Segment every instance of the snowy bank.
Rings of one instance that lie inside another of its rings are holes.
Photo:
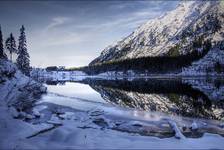
[[[35,113],[29,112],[35,101],[39,98],[41,94],[46,92],[47,89],[41,84],[22,74],[13,63],[9,62],[10,61],[0,59],[0,90],[1,94],[0,101],[0,134],[0,149],[4,149],[15,148],[9,146],[15,146],[17,141],[24,136],[30,136],[30,134],[37,132],[45,128],[49,128],[49,125],[41,125],[38,127],[29,124],[21,120],[34,118],[37,116],[37,112]],[[19,120],[14,118],[19,118]]]

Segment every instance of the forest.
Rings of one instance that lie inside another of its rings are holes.
[[[80,70],[85,72],[90,75],[93,75],[109,71],[121,71],[125,73],[129,70],[131,70],[137,73],[159,74],[166,73],[176,73],[180,72],[182,68],[190,65],[194,61],[200,60],[199,59],[206,55],[211,48],[211,42],[208,40],[204,41],[199,38],[201,40],[194,41],[194,42],[192,46],[195,50],[196,49],[200,47],[204,47],[202,51],[192,50],[191,52],[182,55],[178,54],[178,46],[175,46],[168,51],[173,53],[169,53],[165,56],[145,57],[144,57],[132,59],[129,59],[110,61],[96,64],[83,67],[79,68],[68,69],[69,71],[76,70]]]

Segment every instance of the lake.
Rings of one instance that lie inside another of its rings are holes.
[[[38,80],[42,82],[48,87],[48,92],[41,97],[32,109],[37,111],[41,114],[40,117],[29,119],[27,121],[38,126],[45,125],[54,125],[51,129],[35,134],[29,138],[35,143],[39,141],[46,141],[46,146],[53,146],[56,142],[60,147],[83,148],[115,148],[119,149],[124,148],[126,149],[131,147],[136,148],[178,148],[188,147],[193,149],[198,148],[206,148],[223,147],[223,143],[224,129],[223,119],[224,115],[224,80],[219,78],[137,78],[122,78],[116,79],[89,77],[82,77],[81,79],[77,77],[64,80],[60,80],[53,78],[42,78]]]
[[[224,80],[215,78],[205,78],[165,79],[153,79],[149,78],[139,79],[133,79],[111,80],[86,78],[80,81],[61,81],[45,79],[43,82],[48,86],[48,94],[42,97],[42,101],[46,101],[50,103],[56,103],[60,105],[74,106],[77,109],[91,109],[100,105],[109,105],[112,107],[118,107],[124,109],[129,109],[147,112],[156,112],[179,116],[197,118],[207,119],[222,120],[224,116]],[[63,96],[72,99],[68,102],[63,100]],[[60,96],[61,100],[57,100]]]

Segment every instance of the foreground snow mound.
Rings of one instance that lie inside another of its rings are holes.
[[[38,112],[28,114],[27,110],[31,108],[36,100],[42,93],[46,92],[46,87],[44,87],[39,83],[36,82],[30,78],[21,73],[16,66],[12,63],[4,59],[0,59],[0,115],[0,137],[1,141],[0,142],[0,149],[9,149],[13,148],[8,145],[16,145],[15,141],[22,137],[28,137],[43,130],[52,128],[52,125],[41,125],[37,126],[26,123],[21,120],[17,120],[14,118],[28,119],[32,119],[39,115]],[[4,144],[7,143],[7,146]]]
[[[46,92],[46,87],[44,87],[39,83],[26,76],[19,71],[15,65],[8,61],[4,60],[0,60],[0,80],[1,82],[0,87],[1,95],[0,99],[0,103],[9,106],[13,106],[17,108],[18,109],[22,110],[31,105],[32,105],[33,101],[42,93]]]

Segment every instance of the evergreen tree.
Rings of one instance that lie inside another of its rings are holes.
[[[12,33],[11,33],[9,38],[6,39],[5,46],[8,51],[9,51],[10,55],[10,59],[12,62],[12,55],[13,53],[17,53],[16,45],[15,38],[14,38]]]
[[[0,28],[0,58],[6,58],[6,55],[4,53],[3,40],[2,32],[1,29],[1,25]]]
[[[30,58],[28,53],[27,51],[26,38],[25,33],[25,29],[23,25],[20,30],[19,42],[18,49],[17,65],[20,70],[26,75],[29,76],[30,72],[30,62],[29,58]]]

